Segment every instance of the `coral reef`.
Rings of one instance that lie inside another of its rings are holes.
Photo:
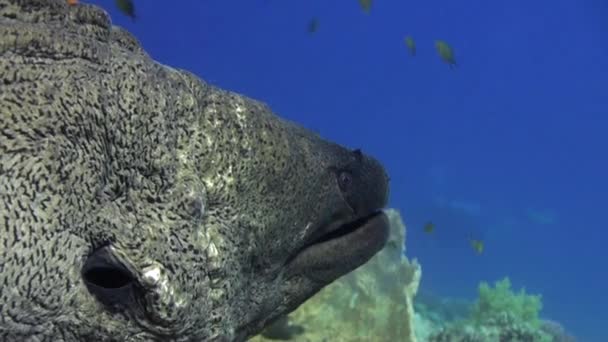
[[[525,289],[521,289],[519,293],[514,293],[511,289],[511,284],[509,278],[507,277],[497,282],[493,288],[485,282],[481,282],[479,286],[479,297],[473,308],[472,315],[472,319],[479,324],[483,324],[495,320],[500,320],[504,313],[508,313],[512,317],[517,320],[524,321],[536,327],[540,324],[539,317],[539,313],[542,308],[542,297],[539,295],[527,295]]]
[[[449,325],[438,332],[429,336],[428,342],[551,342],[554,340],[547,333],[529,323],[521,321],[507,313],[503,313],[501,318],[496,314],[493,320],[488,320],[481,324],[471,321],[463,321],[454,323]]]
[[[387,210],[391,225],[391,235],[386,247],[367,263],[328,286],[289,315],[282,317],[269,326],[261,335],[255,337],[250,341],[259,342],[278,340],[304,342],[342,341],[405,342],[572,342],[576,340],[558,323],[538,318],[542,307],[541,296],[526,293],[525,289],[513,292],[509,278],[505,278],[491,285],[485,282],[480,282],[477,301],[473,302],[458,298],[446,298],[424,291],[418,292],[421,273],[420,265],[414,259],[411,263],[403,255],[405,228],[398,212],[394,210]]]
[[[524,289],[517,293],[512,292],[509,278],[496,282],[493,288],[483,281],[479,287],[479,297],[474,305],[470,316],[465,320],[458,321],[450,324],[428,338],[428,342],[516,342],[550,342],[554,339],[540,327],[539,313],[542,307],[540,295],[527,295]]]
[[[421,288],[416,296],[414,303],[415,312],[427,318],[439,323],[448,322],[464,319],[470,316],[474,303],[468,299],[452,297],[443,297],[422,288]]]
[[[259,342],[279,339],[305,342],[336,341],[352,342],[360,341],[393,342],[391,341],[414,342],[419,341],[414,330],[415,320],[413,305],[413,299],[417,292],[421,277],[421,268],[416,260],[410,261],[404,257],[405,227],[400,215],[395,209],[385,211],[391,223],[391,235],[384,249],[358,269],[342,277],[325,288],[288,316],[274,323],[265,331],[251,340]]]
[[[552,320],[543,320],[541,323],[541,330],[552,337],[552,342],[574,342],[576,341],[575,337],[569,334],[563,326],[559,323]]]
[[[443,328],[444,322],[434,313],[428,311],[423,314],[415,311],[414,316],[414,322],[416,339],[420,342],[424,342],[428,341],[428,338]]]

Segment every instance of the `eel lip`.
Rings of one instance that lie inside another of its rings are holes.
[[[355,269],[367,261],[380,250],[384,247],[389,235],[389,222],[387,216],[381,211],[376,211],[369,215],[341,225],[332,229],[325,229],[321,236],[317,236],[300,249],[290,262],[291,268],[306,272],[309,276],[313,275],[323,281],[330,281]]]

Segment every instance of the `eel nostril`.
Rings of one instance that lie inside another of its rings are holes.
[[[342,192],[347,193],[351,190],[352,185],[353,181],[352,174],[346,171],[341,171],[338,175],[338,184]]]
[[[93,267],[85,272],[83,275],[85,281],[93,285],[106,289],[116,289],[124,287],[131,284],[133,282],[133,278],[127,273],[119,269],[108,267]]]
[[[108,307],[126,309],[138,304],[135,300],[137,296],[138,283],[136,278],[132,271],[115,255],[111,246],[105,246],[94,251],[86,260],[81,271],[82,278],[89,292],[101,303]]]

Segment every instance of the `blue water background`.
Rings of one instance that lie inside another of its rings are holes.
[[[494,281],[509,275],[515,288],[525,287],[529,292],[543,294],[543,316],[560,321],[583,342],[607,342],[608,264],[608,4],[605,0],[503,1],[472,0],[374,1],[370,15],[363,14],[356,1],[234,0],[196,0],[188,1],[136,1],[138,19],[134,22],[117,12],[112,1],[93,1],[110,11],[115,23],[132,31],[152,57],[165,64],[189,70],[213,84],[264,101],[278,114],[319,132],[324,137],[377,156],[388,167],[392,180],[391,205],[400,209],[408,226],[407,255],[419,259],[423,267],[423,289],[442,295],[474,298],[479,280]],[[436,39],[446,40],[454,49],[459,68],[452,70],[440,60],[433,46]],[[485,253],[476,256],[467,240],[469,236],[485,240]],[[417,56],[409,56],[402,40],[408,34],[417,41]],[[306,29],[312,17],[318,18],[319,30],[311,36]],[[424,234],[421,227],[429,219],[436,223],[435,233]]]

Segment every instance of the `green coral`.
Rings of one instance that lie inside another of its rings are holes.
[[[541,295],[530,295],[523,289],[516,293],[512,291],[509,277],[496,282],[494,288],[484,281],[479,284],[479,297],[475,303],[468,319],[453,322],[430,336],[427,342],[549,342],[553,339],[540,328],[539,313],[542,307]]]
[[[539,313],[542,308],[542,299],[541,295],[528,295],[523,287],[517,294],[511,290],[511,283],[508,277],[496,282],[493,288],[485,282],[481,282],[479,286],[479,297],[473,308],[471,319],[476,323],[482,325],[498,320],[506,314],[516,321],[526,322],[535,327],[540,324],[539,317]]]

